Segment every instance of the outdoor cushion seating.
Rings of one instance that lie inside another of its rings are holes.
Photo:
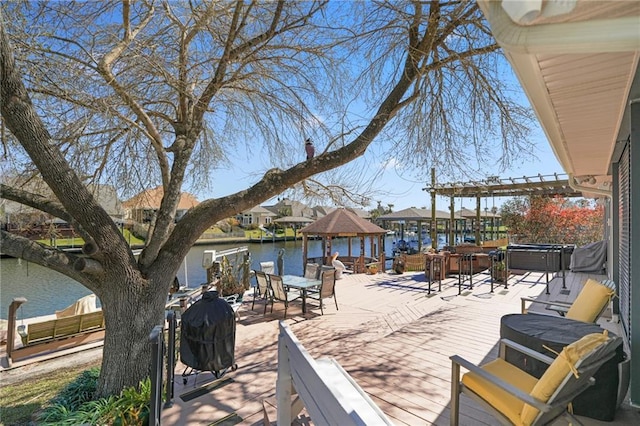
[[[94,294],[90,294],[79,299],[75,302],[66,308],[59,310],[55,311],[56,318],[61,318],[76,315],[98,311],[97,304],[96,305],[97,298]]]
[[[84,333],[104,330],[104,318],[102,309],[98,311],[64,317],[36,323],[31,323],[26,326],[18,326],[18,332],[21,337],[23,345],[27,346],[50,341],[63,339]]]
[[[336,308],[338,311],[337,297],[336,299],[335,288],[336,279],[335,277],[337,270],[327,271],[322,272],[321,277],[321,287],[317,290],[309,290],[308,297],[319,301],[319,305],[321,310],[321,314],[323,315],[323,299],[333,297],[335,302]]]
[[[572,304],[555,301],[544,301],[527,298],[521,298],[521,307],[522,313],[527,313],[526,302],[542,304],[546,305],[548,310],[553,310],[570,319],[586,322],[596,322],[603,313],[615,292],[615,283],[611,280],[605,280],[601,283],[592,279],[587,280],[579,294]]]
[[[285,320],[289,303],[290,302],[299,298],[303,295],[298,290],[286,290],[284,286],[282,277],[277,275],[268,274],[268,281],[270,289],[269,297],[271,302],[271,313],[273,313],[273,306],[276,301],[283,302],[285,306],[284,316]],[[265,313],[266,311],[266,304],[265,306]]]
[[[450,420],[451,425],[457,425],[459,420],[459,394],[463,393],[479,403],[503,424],[528,425],[548,424],[557,417],[564,416],[573,421],[576,421],[567,410],[569,403],[577,396],[594,383],[593,374],[607,361],[615,355],[616,348],[621,344],[621,337],[610,337],[605,330],[602,334],[598,333],[590,334],[569,345],[554,359],[508,340],[501,340],[500,358],[479,367],[456,355],[451,357],[452,363],[451,411]],[[504,360],[507,346],[549,365],[539,380]],[[460,379],[460,366],[468,370]]]

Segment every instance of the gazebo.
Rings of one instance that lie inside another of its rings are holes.
[[[307,265],[308,257],[308,236],[317,236],[322,238],[323,253],[322,264],[329,264],[332,253],[331,244],[334,237],[349,237],[348,251],[346,259],[340,258],[345,264],[352,263],[355,273],[362,273],[366,271],[366,264],[377,261],[380,265],[381,269],[384,270],[385,258],[383,243],[386,230],[372,223],[345,209],[339,208],[300,230],[303,237],[303,264]],[[351,237],[358,237],[360,241],[360,249],[359,254],[356,258],[352,254]],[[368,237],[370,243],[368,257],[365,253],[365,241]]]
[[[299,216],[286,216],[281,218],[273,220],[274,223],[278,223],[285,227],[289,226],[293,229],[294,233],[294,240],[297,240],[297,230],[304,225],[306,225],[313,222],[313,219],[307,217]],[[285,241],[286,239],[286,232],[285,234]]]

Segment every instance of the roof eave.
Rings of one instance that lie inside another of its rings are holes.
[[[588,55],[610,54],[614,52],[626,52],[632,55],[628,69],[621,71],[626,79],[626,95],[630,93],[634,78],[638,73],[638,59],[640,55],[640,37],[638,31],[640,20],[636,9],[629,9],[629,15],[613,18],[605,16],[593,16],[588,20],[572,21],[573,17],[570,13],[563,17],[564,22],[524,26],[514,23],[504,10],[500,1],[478,0],[479,5],[490,24],[492,33],[501,46],[534,110],[556,157],[565,171],[571,176],[577,173],[570,147],[580,143],[580,138],[569,138],[558,117],[558,112],[550,93],[541,70],[541,61],[552,55]],[[609,156],[601,161],[610,161],[629,99],[627,95],[622,100],[619,94],[615,94],[613,100],[618,106],[613,113],[614,120],[617,125],[605,138],[602,143],[607,144]],[[602,173],[602,162],[589,173],[597,175]],[[588,152],[581,151],[580,155],[589,156]],[[581,173],[585,173],[583,163]]]

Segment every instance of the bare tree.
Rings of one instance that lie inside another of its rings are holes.
[[[150,329],[163,321],[164,303],[173,277],[191,246],[211,224],[252,207],[304,182],[307,190],[334,189],[334,182],[314,176],[359,159],[385,128],[392,128],[397,151],[421,161],[447,153],[469,145],[480,150],[484,125],[499,136],[503,155],[522,150],[522,111],[511,106],[500,92],[497,73],[482,60],[497,50],[475,3],[442,1],[371,2],[327,4],[323,1],[295,2],[238,1],[234,2],[169,2],[3,3],[0,19],[0,99],[3,123],[13,136],[2,140],[15,161],[41,176],[55,196],[47,197],[4,184],[0,187],[3,198],[30,206],[75,224],[86,241],[83,256],[65,253],[2,231],[2,251],[66,274],[94,292],[102,302],[107,328],[98,394],[108,396],[136,383],[148,374]],[[136,259],[116,225],[86,187],[91,183],[113,182],[126,194],[162,182],[164,197],[142,254]],[[205,200],[175,223],[176,208],[183,186],[204,183],[208,169],[242,146],[244,140],[253,152],[268,152],[275,164],[246,189],[222,198]],[[314,122],[331,143],[312,159],[299,162],[289,153],[301,151],[300,124]],[[309,118],[333,114],[332,123]],[[473,88],[456,104],[466,85]]]

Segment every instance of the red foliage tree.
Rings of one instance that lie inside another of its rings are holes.
[[[531,196],[527,198],[521,198],[508,201],[502,208],[501,212],[504,224],[508,227],[511,234],[517,236],[518,242],[535,243],[574,244],[580,246],[602,239],[604,230],[604,208],[601,203],[586,200],[572,201],[560,196],[552,198]]]

